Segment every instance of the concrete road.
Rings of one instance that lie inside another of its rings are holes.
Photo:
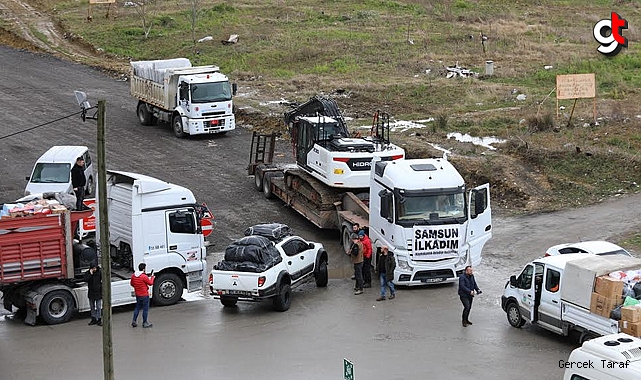
[[[238,308],[224,309],[219,302],[202,296],[191,301],[150,311],[154,329],[130,328],[131,308],[121,308],[114,311],[114,351],[117,379],[164,378],[194,378],[337,379],[342,378],[342,358],[354,361],[356,380],[460,377],[561,379],[562,371],[557,366],[577,344],[575,337],[563,338],[527,324],[523,329],[510,328],[498,302],[507,277],[518,272],[527,261],[540,256],[549,245],[575,240],[607,238],[639,228],[641,194],[618,198],[587,208],[527,217],[494,217],[494,236],[485,249],[483,263],[475,272],[484,294],[476,299],[471,316],[474,325],[465,329],[459,325],[461,307],[454,284],[415,289],[401,289],[394,301],[375,302],[375,288],[358,297],[351,294],[347,258],[340,252],[337,233],[320,231],[277,201],[267,202],[253,187],[253,181],[246,174],[250,130],[242,127],[224,137],[176,139],[168,126],[142,127],[135,116],[136,102],[128,96],[128,83],[112,79],[95,70],[46,57],[0,47],[0,116],[0,191],[5,201],[22,196],[26,177],[37,157],[53,145],[86,144],[95,152],[95,123],[82,123],[77,116],[12,137],[2,137],[79,111],[72,94],[75,89],[87,91],[91,100],[106,99],[108,108],[108,168],[145,173],[191,188],[199,200],[207,202],[218,220],[217,228],[210,239],[212,254],[209,261],[248,226],[254,223],[276,221],[287,223],[301,236],[321,242],[329,249],[332,278],[328,289],[317,289],[312,285],[296,291],[290,312],[274,313],[269,304],[241,304]],[[87,325],[86,314],[64,325],[30,327],[6,317],[0,317],[0,380],[43,379],[102,379],[100,328]],[[287,144],[278,144],[285,159],[290,154]]]

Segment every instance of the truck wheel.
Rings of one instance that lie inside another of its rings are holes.
[[[520,328],[524,325],[526,321],[522,317],[521,313],[518,306],[515,302],[510,302],[507,306],[506,312],[508,321],[510,325],[516,328]]]
[[[263,191],[263,178],[264,172],[261,170],[256,169],[254,176],[255,182],[255,186],[258,192],[259,191]]]
[[[323,260],[319,262],[319,266],[316,273],[315,274],[315,278],[316,286],[319,287],[326,287],[328,283],[328,274],[327,261]]]
[[[175,116],[172,121],[172,128],[175,136],[179,138],[183,138],[186,134],[183,130],[182,120],[181,116]]]
[[[280,288],[279,293],[273,300],[274,306],[274,310],[282,312],[286,311],[290,308],[291,300],[291,288],[289,284],[282,284]]]
[[[142,102],[141,101],[138,105],[137,109],[137,113],[140,123],[145,126],[152,125],[153,117],[153,115],[149,111],[146,104]]]
[[[177,303],[182,296],[183,290],[183,284],[179,276],[173,273],[164,273],[155,278],[153,289],[153,299],[155,303],[162,306],[171,305]]]
[[[40,305],[40,315],[45,323],[52,325],[68,322],[72,315],[74,310],[74,300],[71,294],[64,290],[57,290],[47,293],[44,297]]]
[[[274,197],[271,189],[272,179],[275,175],[275,173],[271,172],[265,172],[263,178],[263,194],[266,199],[271,199]]]
[[[236,306],[238,299],[237,297],[225,296],[221,296],[220,300],[222,305],[226,307],[231,307]]]
[[[352,232],[351,231],[351,230],[346,227],[343,228],[342,238],[342,242],[341,242],[344,249],[344,252],[348,252],[352,244],[352,241],[350,237]]]

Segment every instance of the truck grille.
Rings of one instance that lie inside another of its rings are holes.
[[[223,116],[225,115],[225,111],[223,110],[224,111],[208,112],[204,112],[203,111],[202,116],[206,118],[212,117]]]
[[[440,269],[438,270],[426,270],[417,272],[414,277],[414,281],[420,281],[428,279],[439,278],[452,278],[455,274],[449,269]]]

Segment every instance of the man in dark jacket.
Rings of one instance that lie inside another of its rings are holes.
[[[461,301],[463,305],[462,319],[462,323],[463,327],[466,327],[473,324],[469,320],[469,314],[471,310],[474,294],[481,294],[482,292],[478,287],[474,278],[472,266],[467,266],[464,273],[459,277],[459,284],[458,293]]]
[[[96,260],[90,264],[90,269],[84,273],[83,278],[88,284],[88,296],[90,305],[91,319],[88,325],[97,325],[102,326],[101,314],[102,308],[102,286],[101,271]]]
[[[83,210],[83,202],[85,194],[86,179],[84,171],[84,167],[85,163],[83,157],[78,157],[74,166],[72,167],[71,172],[72,187],[76,196],[76,210]]]
[[[363,245],[359,239],[357,234],[351,234],[352,244],[348,252],[346,252],[350,257],[352,263],[354,267],[354,273],[356,281],[355,290],[354,294],[358,295],[363,293],[363,271],[362,269],[364,260],[363,255],[364,250]]]
[[[395,298],[395,288],[392,282],[394,275],[394,271],[396,267],[396,263],[393,254],[388,253],[388,247],[383,245],[377,259],[377,270],[379,275],[381,295],[375,301],[382,301],[386,299],[386,287],[389,287],[390,291],[390,300]]]

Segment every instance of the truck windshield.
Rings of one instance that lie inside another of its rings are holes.
[[[437,220],[442,222],[445,219],[465,218],[465,205],[464,192],[449,194],[412,195],[408,196],[396,197],[397,203],[397,219],[400,221],[416,221]]]
[[[37,163],[35,167],[30,181],[33,183],[68,183],[70,179],[70,172],[71,168],[69,163]]]
[[[232,91],[229,82],[216,82],[212,83],[200,83],[191,85],[191,103],[207,103],[224,101],[228,101],[232,99]]]

